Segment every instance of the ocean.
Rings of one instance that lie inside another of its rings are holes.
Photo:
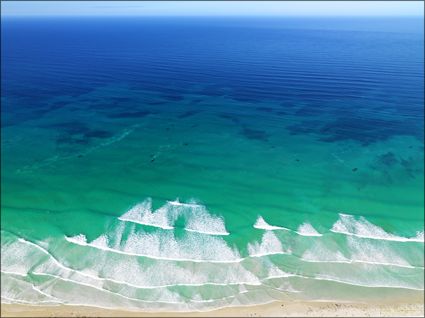
[[[411,301],[424,296],[424,18],[368,18],[154,17],[148,18],[86,17],[78,18],[1,18],[1,302],[44,305],[70,304],[157,311],[189,311],[267,303],[275,300],[361,302],[386,300]]]

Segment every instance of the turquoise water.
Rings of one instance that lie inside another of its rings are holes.
[[[424,222],[423,19],[237,19],[187,20],[164,18],[146,19],[74,19],[11,19],[2,21],[2,197],[1,220],[2,302],[41,304],[80,304],[118,308],[143,308],[147,310],[206,310],[220,307],[264,303],[274,300],[361,301],[389,300],[419,301],[424,293]]]

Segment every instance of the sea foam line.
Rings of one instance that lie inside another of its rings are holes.
[[[416,237],[407,238],[391,234],[387,232],[380,227],[371,223],[363,217],[359,217],[359,220],[355,220],[355,216],[341,213],[339,215],[340,219],[335,222],[330,230],[331,232],[351,236],[370,239],[381,240],[404,242],[415,242],[424,243],[424,231],[418,231]],[[275,230],[283,230],[293,232],[303,236],[321,236],[324,235],[318,232],[308,223],[302,223],[296,231],[284,227],[271,225],[266,222],[260,215],[253,227],[258,229],[274,231]]]
[[[382,262],[377,262],[361,260],[352,259],[342,260],[315,260],[303,258],[291,253],[290,251],[272,251],[264,253],[253,253],[246,257],[241,258],[233,260],[205,260],[195,259],[175,258],[171,258],[156,256],[145,254],[127,252],[111,248],[105,247],[100,247],[100,246],[75,240],[72,238],[65,237],[66,240],[74,244],[82,246],[86,246],[97,249],[104,250],[109,252],[132,256],[144,257],[152,259],[172,261],[192,262],[199,263],[239,263],[251,258],[259,258],[268,256],[279,255],[290,255],[302,261],[312,263],[320,263],[361,264],[365,264],[381,266],[388,266],[405,268],[416,269],[425,269],[421,266],[415,266],[408,264],[402,264]]]
[[[354,286],[369,288],[392,288],[414,290],[419,291],[423,291],[423,289],[411,287],[394,285],[368,285],[337,279],[331,278],[324,276],[319,275],[312,277],[304,276],[296,274],[290,274],[289,277],[286,273],[285,275],[277,275],[269,277],[262,279],[262,281],[266,281],[272,279],[281,278],[296,277],[304,279],[321,280],[339,283]],[[188,304],[187,300],[183,302],[151,300],[144,300],[130,297],[117,293],[95,286],[71,279],[65,278],[60,276],[43,273],[33,273],[37,275],[41,275],[50,276],[54,278],[85,286],[109,293],[119,297],[133,301],[147,303],[181,304]],[[208,303],[221,301],[225,299],[237,297],[237,295],[232,295],[227,297],[204,300],[198,300],[186,298],[189,302],[193,303]],[[299,293],[303,291],[291,290],[285,289],[283,290],[277,287],[271,286],[267,284],[263,284],[261,285],[278,291],[281,291]],[[54,296],[41,291],[33,286],[36,291],[41,293],[46,296],[60,300]]]
[[[91,243],[88,243],[84,235],[78,235],[75,237],[69,237],[65,236],[65,238],[68,242],[82,246],[86,246],[97,249],[103,250],[114,253],[132,256],[144,257],[154,259],[160,260],[177,261],[189,262],[202,263],[238,263],[242,261],[247,258],[241,258],[230,260],[205,260],[201,259],[179,258],[172,258],[164,256],[158,256],[146,254],[142,254],[133,252],[122,251],[117,249],[112,248],[103,246],[95,245]]]
[[[370,261],[356,260],[328,260],[324,261],[318,260],[311,260],[300,257],[299,259],[305,262],[314,263],[326,263],[347,264],[356,264],[356,263],[373,265],[388,266],[405,268],[414,269],[424,269],[424,267],[418,266],[407,265],[392,263],[374,262]]]
[[[277,230],[281,230],[293,232],[298,234],[302,236],[322,236],[322,234],[317,232],[312,226],[312,225],[308,223],[304,223],[295,231],[285,227],[271,225],[266,222],[263,217],[259,216],[253,227],[259,229],[269,231]]]
[[[394,235],[387,232],[380,227],[375,225],[368,221],[363,217],[359,217],[359,220],[356,220],[354,216],[346,214],[340,213],[339,216],[339,220],[335,222],[331,230],[329,231],[336,233],[364,238],[379,240],[383,240],[403,242],[417,242],[424,243],[424,232],[418,232],[416,237],[407,238],[399,236]]]
[[[296,277],[297,278],[313,280],[319,280],[339,283],[354,286],[370,288],[393,288],[406,289],[418,291],[424,291],[424,289],[422,288],[409,287],[405,286],[393,285],[369,285],[347,281],[344,281],[344,280],[327,277],[319,274],[311,277],[297,274],[291,274],[291,276],[287,276],[285,275],[281,276],[277,275],[263,280],[266,280],[280,278]]]
[[[417,288],[408,286],[394,285],[382,285],[376,284],[372,285],[368,285],[360,283],[356,283],[351,281],[338,279],[325,276],[321,275],[316,275],[312,277],[296,274],[286,274],[282,275],[276,275],[268,277],[261,279],[261,283],[272,279],[289,278],[293,277],[302,279],[326,281],[338,283],[353,286],[368,288],[380,288],[403,289],[418,291],[423,291],[423,288]],[[44,273],[33,273],[36,275],[44,276],[48,276],[65,281],[85,286],[109,293],[115,296],[121,297],[130,300],[140,302],[154,303],[177,304],[184,304],[188,302],[177,302],[153,300],[143,300],[126,296],[119,293],[112,292],[112,291],[71,279],[55,275]],[[206,303],[214,301],[219,301],[231,297],[236,297],[237,295],[236,295],[210,300],[194,300],[187,298],[191,302],[202,303]],[[276,287],[268,285],[263,283],[263,284],[255,286],[264,286],[273,290],[282,291],[282,290]],[[60,300],[54,296],[41,291],[33,286],[35,290],[41,293],[46,296]],[[283,291],[297,293],[299,293],[303,291],[294,290],[292,291],[287,289]],[[243,283],[236,285],[245,285]]]
[[[37,248],[42,251],[46,254],[50,256],[57,265],[64,269],[96,280],[105,281],[110,281],[115,283],[122,284],[137,288],[141,288],[146,289],[176,286],[187,286],[222,285],[242,285],[242,284],[255,286],[262,285],[257,283],[251,282],[239,282],[222,284],[216,283],[211,283],[193,284],[189,283],[179,284],[170,284],[154,286],[140,286],[131,284],[127,282],[117,280],[109,278],[103,278],[87,274],[67,267],[63,265],[57,260],[47,251],[43,248],[36,244],[32,242],[19,238],[19,241],[33,246]],[[261,282],[274,278],[280,278],[295,277],[313,279],[310,277],[297,274],[287,273],[282,274],[269,276],[264,278],[259,278],[260,283]],[[347,283],[349,282],[334,279],[324,278],[327,280],[354,285],[357,285],[365,287],[377,287],[361,284]],[[32,272],[33,274],[40,275],[46,275],[59,278],[66,280],[67,278],[61,276],[45,273]],[[80,282],[82,284],[95,288],[100,288],[98,287]],[[20,273],[12,273],[14,274],[23,275]],[[387,286],[377,286],[380,287],[389,287]],[[315,277],[318,279],[323,279],[319,277]],[[2,270],[2,272],[6,272]],[[103,290],[102,288],[99,289]]]
[[[260,285],[256,282],[239,282],[219,283],[209,282],[197,284],[195,283],[169,284],[162,285],[148,286],[144,286],[136,285],[123,281],[118,280],[111,278],[101,277],[88,274],[71,268],[64,265],[45,249],[37,244],[34,243],[21,238],[17,238],[19,242],[33,246],[41,251],[48,256],[53,261],[55,265],[67,271],[93,279],[97,280],[115,282],[113,283],[129,285],[127,286],[143,289],[151,289],[164,287],[181,286],[192,286],[215,285],[217,286],[236,285],[244,284],[249,285]],[[17,275],[22,277],[26,277],[28,275],[17,272],[6,271],[2,269],[1,272],[12,275]],[[44,273],[31,272],[37,274],[42,274]]]
[[[34,302],[28,301],[23,300],[15,299],[5,296],[1,296],[2,299],[5,299],[11,302],[12,303],[18,303],[34,305],[39,306],[43,306],[46,304],[50,304],[61,305],[65,303],[63,302],[57,301],[53,301],[47,300]],[[3,304],[3,301],[2,302]]]
[[[85,286],[107,292],[117,296],[125,298],[129,300],[141,302],[155,303],[178,304],[186,304],[186,301],[182,302],[163,301],[157,300],[146,300],[129,297],[121,294],[113,292],[109,290],[95,286],[71,279],[55,275],[44,273],[34,273],[32,274],[43,276],[49,276],[61,280],[71,282],[76,284]],[[216,301],[221,301],[230,298],[237,297],[237,294],[236,295],[228,296],[220,298],[216,298],[205,300],[201,300],[193,299],[186,297],[184,298],[190,302],[199,303],[208,303]],[[181,286],[179,285],[169,285],[167,286],[159,286],[154,288],[165,288],[173,286]],[[234,285],[251,285],[253,284],[239,283]],[[53,298],[59,299],[46,293],[43,294],[48,295]],[[270,286],[268,288],[279,290],[274,287]],[[245,293],[250,291],[248,291],[237,293],[239,294]],[[226,286],[228,284],[222,284],[222,286]],[[262,286],[260,283],[260,285],[256,284],[255,286]],[[193,286],[191,285],[182,285],[185,286]],[[263,280],[269,279],[268,277]],[[297,290],[293,292],[298,292]],[[181,297],[185,296],[179,295]]]
[[[150,303],[178,304],[187,304],[188,302],[197,303],[209,303],[221,301],[227,299],[236,297],[240,294],[246,293],[247,291],[224,297],[205,300],[192,299],[185,297],[186,301],[172,301],[150,300],[144,300],[126,296],[122,294],[113,292],[107,289],[102,288],[72,279],[61,277],[61,276],[44,273],[34,273],[32,274],[43,276],[47,276],[64,281],[96,289],[102,292],[104,292],[129,300],[137,302]],[[33,285],[31,284],[33,290],[40,293],[45,296],[51,298],[61,300],[56,297],[42,291]],[[2,298],[7,298],[6,296],[2,296]],[[14,301],[16,299],[8,299]],[[180,298],[184,296],[179,295]],[[53,302],[51,301],[44,301],[47,302]],[[237,285],[243,285],[242,283]],[[32,302],[26,302],[29,303],[34,303]],[[59,303],[64,303],[62,302],[56,302]],[[275,289],[277,288],[269,287]],[[21,300],[16,300],[17,302]]]

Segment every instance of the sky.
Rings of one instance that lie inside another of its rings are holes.
[[[236,15],[243,16],[351,16],[424,16],[424,1],[419,1],[1,1],[1,16],[105,16],[183,16],[232,16]]]

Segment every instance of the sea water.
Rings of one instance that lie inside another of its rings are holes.
[[[422,298],[424,287],[424,67],[423,18],[169,18],[85,18],[2,18],[1,73],[1,300],[5,303],[44,304],[80,304],[105,307],[153,310],[202,310],[283,300],[379,301],[386,298],[411,302]]]

